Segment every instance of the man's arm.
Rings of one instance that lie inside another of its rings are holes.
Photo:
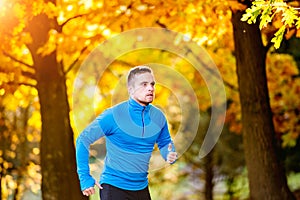
[[[94,187],[95,183],[95,179],[90,175],[89,160],[89,151],[90,145],[94,143],[95,141],[104,136],[104,133],[100,126],[99,122],[99,118],[96,118],[95,120],[84,129],[78,137],[76,141],[76,152],[77,172],[79,177],[81,189],[83,191],[88,188]]]
[[[167,122],[166,122],[163,127],[157,140],[157,143],[160,150],[160,152],[162,156],[168,163],[172,164],[176,161],[177,157],[177,152],[176,154],[175,146],[170,136],[170,134],[168,128]]]

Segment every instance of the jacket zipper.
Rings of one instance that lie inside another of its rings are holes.
[[[144,107],[142,111],[142,127],[143,125],[142,130],[142,137],[144,137],[145,129],[145,123],[144,118],[144,114],[146,107]]]

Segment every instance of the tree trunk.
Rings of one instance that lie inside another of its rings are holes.
[[[288,187],[286,177],[282,166],[277,157],[278,149],[276,147],[274,126],[272,120],[272,115],[269,100],[265,67],[266,51],[262,43],[261,34],[257,24],[251,25],[241,21],[242,12],[233,13],[232,19],[234,34],[235,49],[239,90],[242,113],[243,135],[246,163],[248,171],[248,176],[250,187],[250,199],[255,200],[282,200],[295,199]]]
[[[228,189],[227,190],[226,194],[228,195],[228,199],[231,200],[235,199],[234,198],[234,193],[233,188],[234,178],[235,177],[231,176],[227,178],[226,183]]]
[[[0,199],[2,199],[2,178],[4,175],[2,168],[3,170],[3,162],[1,162],[0,165],[0,170],[1,168],[0,175]]]
[[[42,194],[43,200],[51,200],[70,199],[74,200],[87,198],[83,196],[80,190],[78,178],[76,171],[75,152],[73,137],[73,132],[70,125],[69,112],[70,110],[68,102],[65,78],[62,67],[56,60],[56,51],[44,56],[37,53],[37,50],[44,45],[48,39],[48,33],[50,29],[53,29],[59,31],[59,27],[57,23],[56,19],[49,19],[44,13],[34,17],[29,24],[28,29],[34,41],[28,46],[31,52],[33,59],[36,73],[37,87],[40,104],[42,123],[42,134],[40,147],[41,151],[42,188]]]
[[[213,180],[214,176],[213,167],[213,159],[214,149],[212,149],[208,155],[207,153],[207,155],[204,159],[205,177],[205,200],[213,200],[213,191],[214,185]]]

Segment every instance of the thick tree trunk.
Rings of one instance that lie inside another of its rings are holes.
[[[80,190],[78,179],[76,171],[75,152],[73,137],[73,132],[70,125],[69,112],[69,107],[66,88],[65,77],[62,68],[56,59],[56,51],[55,51],[48,55],[43,56],[37,53],[37,50],[44,45],[48,39],[48,33],[51,28],[56,30],[60,29],[59,28],[55,19],[49,19],[45,14],[40,14],[32,19],[28,28],[33,40],[32,44],[28,45],[32,55],[36,72],[37,87],[41,109],[42,127],[42,137],[40,146],[41,150],[42,189],[42,194],[43,200],[53,200],[70,199],[74,200],[81,199],[87,199],[82,194]]]
[[[287,186],[286,176],[277,156],[277,151],[275,143],[275,134],[268,94],[267,82],[265,66],[266,51],[262,43],[260,31],[257,24],[251,25],[241,21],[242,12],[233,13],[232,20],[234,32],[235,51],[236,57],[239,89],[242,112],[243,136],[246,162],[250,187],[250,199],[257,200],[282,200],[295,199]]]

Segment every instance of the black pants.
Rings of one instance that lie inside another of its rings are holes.
[[[100,185],[104,188],[100,190],[100,199],[103,200],[151,200],[151,199],[148,187],[145,188],[141,190],[135,191],[121,189],[111,185],[107,184],[102,184]]]

